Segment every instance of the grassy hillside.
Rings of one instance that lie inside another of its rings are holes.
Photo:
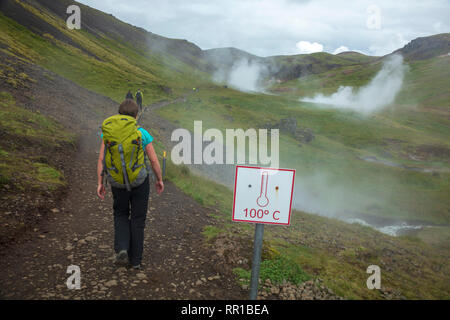
[[[418,60],[429,59],[438,56],[448,55],[450,51],[450,33],[443,33],[435,35],[426,37],[420,37],[413,40],[404,47],[393,52],[395,53],[399,53],[403,55],[406,59],[411,60]]]
[[[325,285],[339,295],[348,299],[384,299],[387,295],[392,298],[423,299],[449,299],[447,256],[449,237],[448,231],[443,231],[446,240],[443,246],[442,233],[437,245],[432,246],[412,237],[392,237],[358,224],[350,224],[334,219],[326,218],[294,210],[290,227],[265,226],[262,269],[261,274],[264,283],[267,278],[278,284],[282,278],[293,283],[305,281],[310,278],[321,278]],[[205,238],[213,245],[217,239],[225,238],[232,243],[236,250],[249,244],[253,238],[253,224],[231,222],[230,217],[233,195],[232,191],[221,185],[194,175],[184,166],[177,166],[168,161],[167,178],[201,204],[210,208],[212,216],[218,221],[220,225],[206,227],[204,231]],[[382,272],[382,290],[367,290],[366,283],[367,278],[366,267],[372,264],[380,265]],[[237,278],[241,280],[243,285],[249,285],[250,269],[245,267],[235,269]],[[431,239],[431,235],[442,232],[438,227],[422,231]],[[165,147],[157,142],[155,147],[159,154]],[[239,252],[251,261],[251,252]]]
[[[0,155],[1,159],[0,174],[0,184],[10,186],[7,188],[16,188],[20,190],[24,190],[30,188],[37,190],[53,190],[64,183],[63,175],[49,164],[49,160],[45,157],[41,155],[46,150],[57,150],[69,145],[74,145],[74,136],[66,131],[55,121],[38,113],[31,112],[16,104],[13,97],[6,92],[1,92],[0,96],[2,100],[0,114],[0,129],[2,133],[2,138]]]
[[[446,286],[439,286],[440,281],[446,281],[446,252],[450,240],[448,195],[450,191],[448,127],[448,57],[436,57],[421,61],[408,61],[409,67],[403,88],[393,106],[380,113],[366,116],[353,112],[330,109],[318,109],[315,104],[299,102],[298,97],[319,93],[332,94],[342,85],[360,87],[368,83],[381,68],[382,61],[365,59],[364,64],[347,65],[273,86],[278,96],[245,93],[216,86],[203,87],[200,91],[188,97],[187,103],[178,103],[159,110],[158,114],[181,126],[193,130],[193,120],[203,120],[203,128],[258,128],[285,119],[296,119],[299,127],[312,129],[316,138],[310,143],[300,143],[289,134],[282,134],[280,140],[281,167],[297,168],[297,189],[305,179],[310,182],[316,197],[308,200],[322,204],[312,208],[341,216],[349,209],[362,216],[404,220],[417,220],[427,223],[444,224],[440,227],[425,227],[412,237],[389,237],[371,229],[296,211],[290,228],[271,228],[266,234],[266,251],[273,253],[264,258],[268,265],[275,265],[279,256],[300,266],[298,278],[304,274],[325,279],[325,284],[343,297],[356,299],[381,298],[380,292],[368,291],[365,286],[366,275],[363,271],[370,264],[376,264],[387,270],[384,284],[390,292],[410,298],[448,297]],[[251,241],[253,226],[228,223],[232,196],[230,191],[201,182],[170,168],[174,174],[171,178],[184,190],[203,203],[215,208],[220,204],[222,215],[216,212],[211,214],[228,226],[224,230],[212,228],[205,230],[205,235],[209,240],[227,234],[231,237],[242,237]],[[360,160],[371,155],[410,167],[426,169],[431,168],[435,173],[410,170]],[[274,282],[280,274],[292,274],[292,267],[270,269],[268,277]],[[237,269],[238,278],[248,281],[249,270]]]
[[[432,109],[438,109],[448,111],[450,106],[447,86],[450,73],[449,60],[450,56],[445,55],[428,59],[413,61],[405,60],[408,67],[402,89],[398,95],[395,104],[404,108],[395,108],[394,112],[398,110],[403,111],[407,107],[419,107],[408,109],[413,112],[422,109],[425,111],[440,111]],[[304,76],[297,79],[274,85],[270,91],[284,95],[293,99],[309,96],[310,97],[318,93],[329,95],[337,91],[340,86],[350,86],[356,88],[363,86],[369,82],[377,73],[381,68],[383,60],[377,60],[367,64],[359,64],[341,67],[336,69],[317,74]],[[422,118],[417,120],[422,123]],[[397,118],[401,119],[402,115]]]
[[[294,55],[288,56],[277,56],[266,58],[269,62],[274,64],[274,68],[275,72],[271,75],[281,81],[287,81],[325,72],[347,66],[360,65],[363,63],[365,64],[376,59],[376,57],[370,57],[355,53],[351,54],[346,54],[334,55],[324,52],[318,52],[318,53]]]
[[[280,143],[280,166],[297,168],[298,176],[307,179],[314,174],[326,176],[327,190],[334,190],[349,199],[354,191],[355,210],[362,214],[403,219],[426,221],[434,223],[449,223],[450,217],[447,210],[450,204],[447,196],[450,191],[449,174],[444,172],[435,175],[372,163],[360,160],[362,157],[378,156],[389,153],[390,160],[405,165],[426,168],[431,167],[441,170],[448,168],[447,160],[437,154],[425,158],[421,161],[413,161],[407,156],[425,146],[438,146],[444,150],[449,147],[444,135],[435,134],[435,129],[428,130],[405,124],[382,114],[365,117],[353,112],[346,112],[318,109],[308,104],[269,95],[251,95],[228,89],[210,86],[189,97],[187,103],[174,104],[159,110],[159,114],[181,126],[192,130],[194,121],[203,120],[203,128],[221,128],[225,136],[225,128],[258,128],[269,122],[276,122],[284,118],[296,119],[299,126],[311,129],[316,137],[311,143],[301,143],[288,134],[281,134]],[[315,201],[330,201],[329,207],[335,206],[334,214],[342,214],[349,209],[337,202],[331,201],[325,193]],[[316,190],[320,193],[326,191]]]
[[[29,111],[15,101],[8,92],[0,91],[0,188],[2,195],[2,215],[0,215],[0,243],[4,244],[40,220],[41,214],[50,210],[53,200],[62,192],[67,183],[62,168],[62,158],[71,154],[75,151],[75,137],[54,120],[38,113]],[[63,150],[65,156],[53,154]]]
[[[140,87],[144,93],[145,103],[149,103],[181,93],[187,87],[191,88],[206,76],[203,72],[185,63],[178,58],[166,52],[156,51],[149,51],[146,42],[147,39],[150,46],[153,42],[150,34],[148,39],[144,38],[139,47],[130,42],[111,37],[106,33],[95,34],[90,30],[97,30],[95,26],[86,26],[80,30],[70,30],[66,27],[65,20],[53,12],[41,6],[38,2],[18,1],[8,0],[0,6],[0,25],[1,29],[0,38],[1,47],[3,51],[39,64],[87,88],[112,98],[117,101],[122,101],[129,88],[135,92]],[[112,31],[117,24],[126,29],[121,32],[135,34],[135,28],[110,17],[105,14],[85,6],[80,5],[83,11],[83,21],[98,21],[99,15],[108,18],[104,27]],[[61,10],[67,7],[62,6],[54,9]],[[58,13],[62,16],[66,16],[65,11]]]

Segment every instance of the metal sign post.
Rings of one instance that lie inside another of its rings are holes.
[[[261,259],[262,251],[263,237],[264,229],[264,225],[256,222],[255,226],[254,245],[253,258],[251,275],[250,292],[250,300],[256,300],[257,296],[258,289],[259,275]]]
[[[256,300],[257,298],[260,266],[261,262],[262,249],[264,228],[264,224],[283,225],[290,225],[292,200],[295,176],[295,170],[291,169],[268,168],[243,166],[236,166],[233,212],[232,220],[235,221],[255,223],[254,247],[250,288],[250,300]]]

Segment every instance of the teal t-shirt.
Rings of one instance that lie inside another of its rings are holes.
[[[148,132],[148,131],[142,128],[138,128],[139,131],[141,131],[143,144],[144,149],[145,149],[147,145],[153,141],[154,139]],[[103,132],[101,135],[101,138],[103,138]]]

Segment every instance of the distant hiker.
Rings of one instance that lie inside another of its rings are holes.
[[[139,107],[139,110],[142,111],[143,95],[143,94],[139,88],[135,95],[136,97],[136,101]]]
[[[143,251],[144,231],[150,190],[149,179],[150,169],[146,154],[150,161],[151,167],[157,179],[156,186],[157,193],[161,194],[164,189],[160,165],[152,144],[153,138],[146,130],[138,126],[136,122],[138,111],[138,106],[134,100],[127,99],[119,106],[119,114],[110,117],[102,122],[102,142],[99,154],[97,168],[97,176],[98,180],[97,195],[103,200],[106,193],[105,184],[110,183],[114,201],[113,205],[114,217],[114,248],[116,255],[116,264],[130,264],[133,269],[140,269]]]
[[[133,100],[134,98],[133,99],[133,95],[131,91],[132,90],[129,90],[126,95],[125,99],[129,99]]]

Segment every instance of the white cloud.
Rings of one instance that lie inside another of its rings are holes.
[[[315,42],[313,43],[306,41],[299,41],[298,43],[297,41],[296,47],[298,50],[300,54],[308,54],[316,52],[322,52],[323,50],[323,45],[319,43]]]
[[[348,47],[344,46],[341,46],[339,47],[333,51],[334,56],[335,55],[343,52],[350,51]]]

